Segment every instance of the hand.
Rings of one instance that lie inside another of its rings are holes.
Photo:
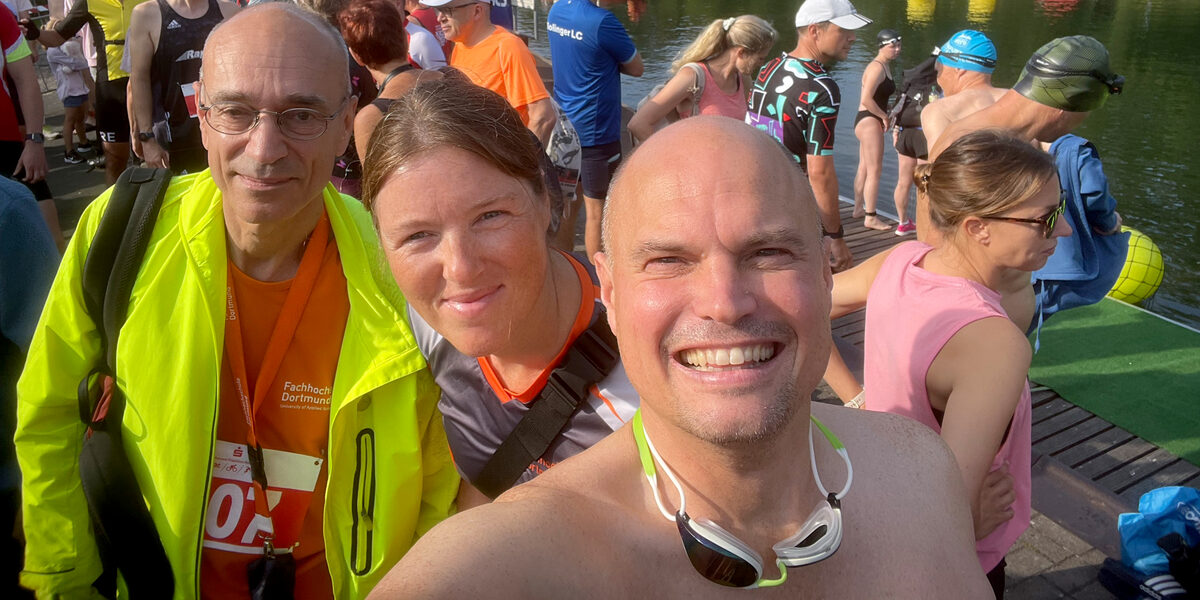
[[[48,170],[43,144],[27,141],[13,174],[14,179],[24,170],[25,176],[20,179],[28,184],[43,180]]]
[[[19,24],[24,30],[24,36],[26,40],[35,41],[40,37],[41,32],[39,26],[31,20],[27,19],[19,20]]]
[[[169,168],[169,152],[163,149],[154,139],[142,142],[140,155],[148,166],[153,167]]]
[[[983,539],[1014,516],[1012,505],[1015,501],[1015,493],[1013,487],[1013,478],[1009,473],[1007,464],[987,474],[982,483],[978,505],[978,512],[974,517],[975,539]]]
[[[827,249],[829,256],[831,268],[836,273],[850,268],[853,264],[853,257],[844,239],[835,239],[826,237]]]

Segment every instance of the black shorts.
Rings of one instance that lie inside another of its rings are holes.
[[[883,123],[878,117],[869,111],[862,110],[857,113],[854,122],[855,129],[859,122],[865,118],[872,118],[879,121],[881,128]]]
[[[620,140],[606,144],[583,147],[581,153],[581,172],[580,176],[584,194],[588,198],[606,199],[610,182],[622,160],[622,152]]]
[[[25,185],[31,190],[38,201],[53,199],[52,194],[45,179],[31,184],[20,180],[24,174],[14,177],[13,172],[19,162],[25,146],[24,142],[12,141],[0,141],[0,176],[8,177]]]
[[[96,105],[95,109],[98,133],[101,141],[108,143],[130,143],[130,124],[128,118],[126,98],[128,77],[115,80],[96,82]]]
[[[917,127],[900,129],[895,147],[898,153],[907,157],[919,159],[923,160],[927,158],[928,154],[926,139],[921,128]]]

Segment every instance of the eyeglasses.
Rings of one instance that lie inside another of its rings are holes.
[[[776,587],[786,581],[788,568],[809,565],[830,557],[839,549],[843,534],[840,502],[851,486],[853,474],[847,451],[838,438],[814,417],[810,418],[846,463],[848,480],[840,493],[830,493],[823,487],[817,468],[810,427],[809,434],[810,460],[815,482],[825,499],[821,501],[796,534],[773,545],[780,577],[776,579],[762,579],[763,560],[757,552],[715,523],[705,519],[692,519],[686,512],[686,501],[681,484],[660,456],[645,433],[640,410],[633,417],[633,431],[643,469],[654,493],[656,504],[665,518],[676,523],[686,554],[695,570],[708,580],[724,586],[740,588]],[[657,484],[656,463],[660,464],[679,494],[680,506],[674,516],[665,508]]]
[[[453,11],[457,9],[481,3],[476,1],[455,5],[445,5],[434,8],[435,12],[441,15],[452,16]]]
[[[1064,213],[1066,200],[1065,197],[1060,197],[1060,201],[1057,207],[1047,214],[1041,217],[1035,218],[1023,218],[1000,216],[984,216],[980,218],[1013,222],[1037,224],[1042,226],[1044,239],[1049,239],[1053,236],[1053,232],[1060,216]]]
[[[272,115],[275,119],[276,125],[285,136],[297,140],[310,140],[320,137],[328,129],[328,124],[340,114],[349,100],[348,95],[333,113],[327,115],[311,108],[293,108],[278,112],[253,108],[240,102],[228,101],[219,101],[208,105],[199,104],[199,111],[208,125],[218,132],[228,135],[239,135],[254,129],[260,122],[263,114]]]

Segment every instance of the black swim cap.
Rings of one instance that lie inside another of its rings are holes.
[[[901,36],[896,30],[890,29],[882,29],[877,35],[878,46],[881,48],[886,45],[896,42],[897,43],[901,41]]]
[[[1024,96],[1046,106],[1072,112],[1089,112],[1102,107],[1109,95],[1122,93],[1125,78],[1112,72],[1110,68],[1108,51],[1100,42],[1088,36],[1078,35],[1053,40],[1040,48],[1027,62],[1018,81],[1013,89]]]

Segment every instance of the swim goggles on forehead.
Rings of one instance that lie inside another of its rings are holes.
[[[815,482],[824,498],[794,535],[773,545],[780,576],[776,579],[763,579],[763,561],[760,555],[746,544],[713,522],[703,518],[693,519],[686,513],[686,501],[681,484],[660,456],[644,430],[640,409],[633,418],[633,431],[643,469],[653,491],[656,503],[663,516],[677,525],[686,554],[696,571],[710,581],[724,586],[750,589],[782,585],[787,579],[787,568],[809,565],[830,557],[839,549],[843,534],[840,502],[850,488],[853,475],[852,466],[846,450],[838,438],[815,417],[809,417],[845,462],[847,470],[847,480],[842,490],[837,494],[828,492],[821,481],[817,468],[810,426],[809,433],[810,459]],[[657,484],[656,463],[660,465],[679,493],[679,508],[673,516],[665,507]]]
[[[988,69],[994,69],[996,66],[996,60],[994,59],[965,53],[953,52],[942,50],[938,52],[938,56],[943,57],[950,61],[969,63],[975,64]]]
[[[1044,55],[1036,54],[1027,62],[1025,67],[1032,75],[1045,78],[1055,79],[1067,77],[1090,77],[1102,83],[1110,95],[1118,95],[1122,93],[1125,80],[1123,76],[1116,74],[1106,74],[1096,70],[1074,70],[1064,69],[1054,66]]]

